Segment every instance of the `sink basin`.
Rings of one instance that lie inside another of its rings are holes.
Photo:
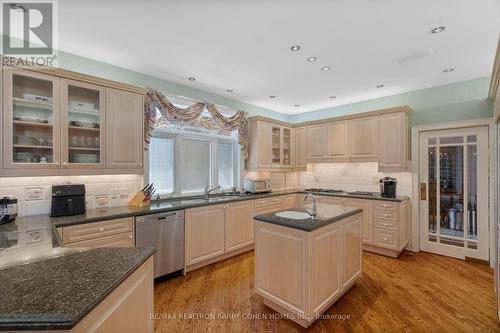
[[[310,215],[309,214],[305,212],[293,211],[284,211],[275,214],[276,216],[291,219],[306,219],[310,218]]]
[[[211,197],[210,196],[209,201],[224,201],[233,200],[241,198],[241,196],[235,195],[225,195],[223,196],[219,196]]]

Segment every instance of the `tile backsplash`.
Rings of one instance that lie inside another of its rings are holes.
[[[25,216],[49,213],[51,204],[51,184],[58,184],[68,183],[79,184],[85,184],[86,190],[86,195],[87,209],[92,209],[96,207],[96,198],[107,198],[108,207],[121,206],[126,206],[130,198],[143,187],[143,177],[139,175],[94,175],[92,176],[41,177],[12,177],[0,178],[0,196],[12,196],[18,198],[18,216]]]
[[[307,171],[299,173],[300,188],[309,188],[318,187],[332,189],[338,189],[348,191],[365,191],[380,192],[379,182],[380,178],[387,176],[393,177],[397,179],[397,195],[411,197],[412,179],[412,174],[408,172],[400,173],[384,173],[378,172],[378,163],[374,162],[365,162],[361,163],[334,163],[308,164]]]

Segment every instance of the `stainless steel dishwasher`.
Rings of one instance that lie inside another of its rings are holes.
[[[159,277],[182,270],[184,267],[184,210],[154,214],[137,217],[135,221],[136,241],[136,247],[153,247],[157,250],[154,256],[154,278]]]

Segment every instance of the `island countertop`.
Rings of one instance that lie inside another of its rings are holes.
[[[362,208],[357,208],[325,203],[317,203],[317,216],[316,220],[311,217],[304,219],[294,219],[277,216],[275,212],[267,214],[258,215],[253,218],[256,220],[273,224],[280,225],[309,232],[315,230],[362,212]],[[305,208],[298,208],[283,210],[284,211],[295,211],[302,212],[311,211],[312,205],[310,204],[303,207]]]

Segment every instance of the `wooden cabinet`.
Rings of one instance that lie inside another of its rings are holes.
[[[292,146],[293,138],[292,129],[290,128],[277,125],[271,125],[271,168],[292,168]]]
[[[253,201],[249,200],[234,203],[230,203],[225,206],[225,253],[232,251],[254,244],[254,223],[253,219],[254,205]]]
[[[107,129],[107,164],[109,168],[127,169],[132,168],[138,169],[142,168],[143,153],[143,96],[131,92],[108,88],[106,89]]]
[[[299,206],[298,199],[298,195],[296,194],[289,194],[291,195],[287,195],[283,196],[283,207],[284,211],[286,209],[298,208]]]
[[[255,209],[254,211],[254,215],[265,214],[269,213],[274,211],[283,210],[284,204],[283,206],[283,201],[284,201],[282,196],[275,196],[277,197],[272,197],[260,199],[256,199],[254,205]]]
[[[271,124],[265,122],[259,121],[251,121],[249,125],[249,156],[247,162],[247,169],[252,170],[267,169],[271,169]]]
[[[312,125],[307,127],[307,162],[313,162],[324,161],[326,156],[327,148],[326,150],[327,134],[327,128],[325,124],[321,124],[317,125]]]
[[[362,268],[362,245],[361,239],[362,219],[358,214],[358,218],[349,219],[342,223],[342,248],[341,252],[342,254],[342,285],[343,289],[353,285],[356,278],[361,274]]]
[[[366,117],[354,119],[349,119],[348,124],[349,155],[352,161],[377,161],[379,154],[379,120],[378,116],[372,116],[370,117]]]
[[[224,205],[209,206],[185,210],[185,250],[186,266],[198,263],[218,256],[224,254],[225,250],[225,210]]]
[[[338,122],[328,123],[327,126],[326,154],[328,158],[334,161],[348,161],[349,157],[348,146],[348,121],[340,121]]]
[[[359,208],[363,209],[362,216],[362,240],[363,244],[373,244],[374,236],[373,237],[374,232],[373,223],[373,201],[371,200],[360,199],[350,198],[345,198],[342,202],[343,205],[351,207]]]
[[[399,112],[395,113],[384,114],[379,116],[380,132],[380,146],[379,167],[379,171],[384,172],[391,172],[408,171],[408,154],[409,150],[408,145],[408,123],[406,112]]]
[[[299,128],[295,128],[295,167],[305,169],[307,164],[307,136],[306,127],[301,127]]]
[[[62,237],[63,243],[65,247],[88,247],[92,248],[105,247],[134,247],[133,218],[122,218],[120,219],[116,219],[98,222],[87,223],[63,227],[60,230]]]
[[[12,67],[7,67],[2,69],[2,151],[0,170],[1,176],[50,176],[92,174],[107,174],[128,172],[143,173],[143,89],[62,70],[46,70],[37,68],[23,69]]]

